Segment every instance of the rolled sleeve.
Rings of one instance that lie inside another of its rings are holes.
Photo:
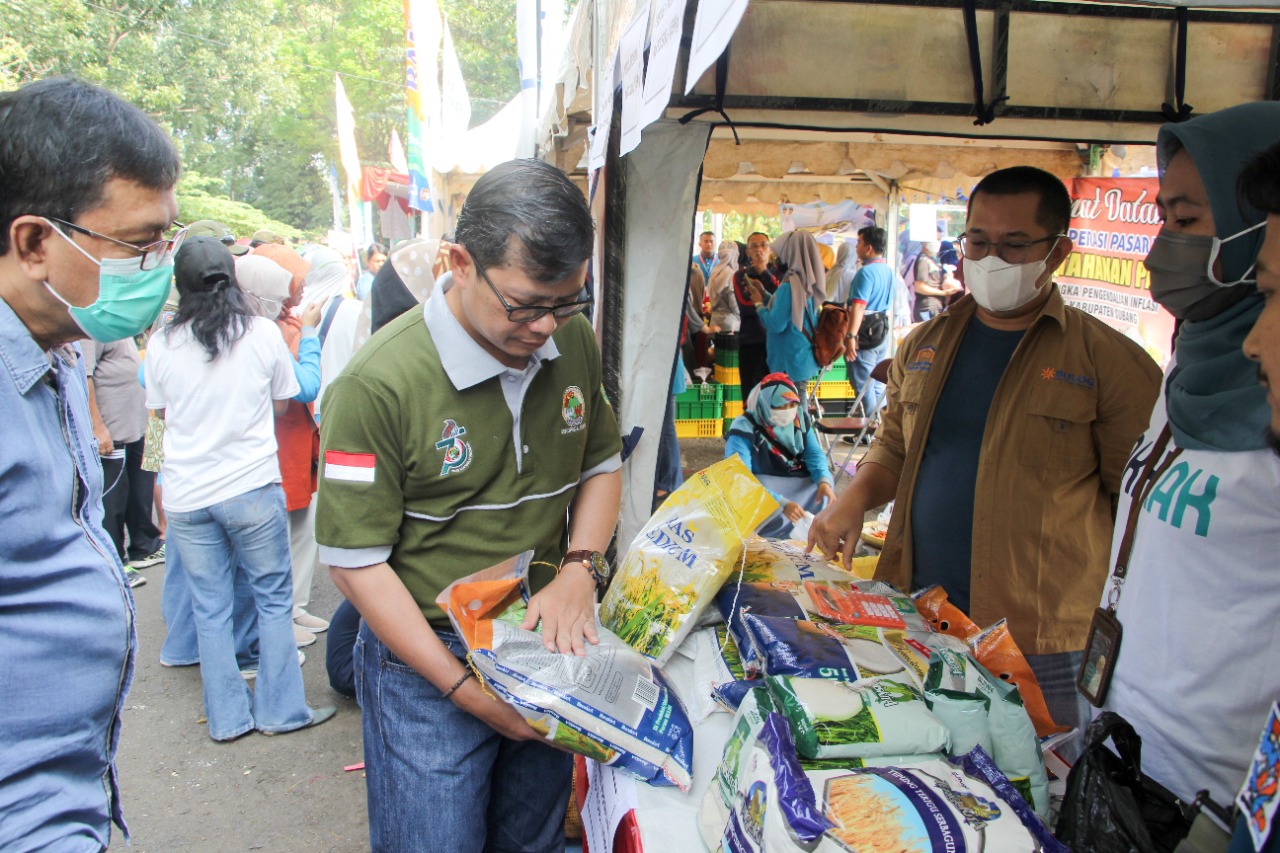
[[[599,464],[583,472],[579,479],[579,485],[598,475],[613,473],[621,468],[621,454],[617,453]]]
[[[376,565],[387,562],[393,549],[389,546],[381,546],[365,548],[343,548],[320,545],[318,550],[320,562],[333,567],[358,569]]]

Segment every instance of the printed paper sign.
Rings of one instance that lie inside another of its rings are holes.
[[[621,130],[619,156],[627,154],[640,143],[643,126],[643,51],[648,19],[643,13],[632,24],[624,34],[619,46],[620,81],[622,88]]]
[[[688,65],[685,94],[689,93],[707,69],[717,60],[727,47],[748,5],[748,0],[699,0],[695,21]]]
[[[644,87],[644,102],[642,124],[647,125],[662,117],[670,99],[682,32],[685,7],[685,0],[657,0],[653,23],[648,64]]]
[[[616,50],[609,60],[605,62],[598,91],[593,92],[595,103],[594,112],[595,124],[591,141],[589,160],[589,170],[595,170],[603,167],[606,161],[613,114],[615,82],[617,78],[617,66],[618,54]]]

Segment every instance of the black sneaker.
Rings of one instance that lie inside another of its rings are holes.
[[[135,588],[145,584],[147,580],[141,573],[130,567],[126,566],[124,570],[127,583],[130,588]]]

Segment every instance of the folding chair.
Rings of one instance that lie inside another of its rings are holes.
[[[875,411],[867,413],[865,405],[866,396],[872,381],[887,383],[888,371],[893,359],[884,359],[873,368],[867,381],[857,392],[854,406],[862,406],[862,416],[855,416],[852,409],[849,416],[836,418],[818,418],[813,424],[826,441],[829,466],[832,470],[833,482],[838,482],[841,476],[850,473],[846,467],[863,438],[873,435],[879,425],[885,402],[885,395],[881,397]],[[849,437],[846,451],[838,466],[833,456],[843,437]]]

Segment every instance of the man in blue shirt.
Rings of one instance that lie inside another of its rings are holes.
[[[699,238],[699,252],[694,254],[693,260],[699,267],[703,275],[704,281],[709,282],[711,274],[717,260],[715,248],[715,234],[710,231],[703,231]],[[699,304],[697,307],[700,312],[703,306]]]
[[[850,383],[856,393],[861,393],[874,367],[888,355],[890,341],[888,315],[895,273],[884,257],[887,241],[886,229],[872,226],[859,229],[855,251],[861,265],[850,286],[849,308],[851,315],[849,331],[846,337],[846,349]],[[875,412],[884,390],[882,382],[872,382],[863,401],[863,409],[868,416]],[[859,344],[859,333],[868,346]]]
[[[173,232],[179,159],[170,139],[148,116],[112,94],[80,81],[54,77],[0,95],[0,520],[0,848],[8,853],[42,850],[101,851],[109,845],[112,820],[124,830],[114,763],[120,729],[120,712],[132,678],[135,643],[133,603],[117,551],[103,525],[103,475],[89,410],[84,364],[77,340],[91,337],[104,343],[134,336],[155,320],[169,291],[173,253],[186,231]]]

